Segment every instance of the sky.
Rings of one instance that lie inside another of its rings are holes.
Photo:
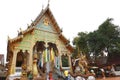
[[[107,18],[112,18],[114,19],[113,23],[117,25],[120,25],[120,1],[118,0],[50,0],[49,4],[51,5],[49,6],[58,24],[63,31],[63,35],[72,42],[73,38],[77,36],[78,32],[91,32],[98,29],[99,25],[103,23]],[[5,58],[6,57],[7,49],[7,41],[8,35],[10,38],[14,38],[17,36],[17,32],[20,28],[23,30],[27,29],[27,24],[31,24],[31,20],[34,21],[34,20],[38,15],[41,11],[42,7],[44,8],[47,6],[48,2],[48,0],[0,0],[0,40],[0,54],[5,54]]]

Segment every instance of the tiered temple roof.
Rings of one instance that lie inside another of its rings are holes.
[[[72,53],[74,49],[73,48],[70,44],[69,41],[70,43],[70,41],[66,39],[64,35],[63,36],[62,31],[56,21],[48,5],[45,9],[42,9],[41,13],[38,15],[36,19],[32,22],[30,26],[28,26],[28,28],[26,30],[22,31],[19,32],[17,37],[16,37],[12,39],[9,38],[8,41],[8,48],[9,46],[9,45],[20,40],[24,37],[24,35],[28,33],[33,32],[36,27],[36,26],[41,19],[44,15],[44,14],[48,14],[50,18],[52,23],[53,23],[53,26],[56,31],[59,35],[59,38],[63,41],[66,46],[66,48],[70,50]]]

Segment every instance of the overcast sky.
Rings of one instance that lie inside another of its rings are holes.
[[[120,0],[50,0],[50,8],[59,26],[63,29],[63,33],[65,37],[71,41],[72,41],[75,36],[77,36],[78,31],[79,32],[83,32],[87,31],[88,32],[96,30],[100,24],[108,18],[114,18],[113,24],[120,25]],[[46,6],[48,1],[49,0],[0,0],[0,39],[0,53],[2,54],[6,54],[7,50],[7,37],[9,34],[10,38],[13,38],[17,36],[17,32],[21,27],[23,31],[24,30],[27,28],[27,24],[31,24],[31,20],[34,20],[38,15],[41,11],[42,7],[43,4],[45,9]]]

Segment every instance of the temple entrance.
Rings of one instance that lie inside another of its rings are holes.
[[[46,45],[44,41],[37,41],[33,48],[33,54],[37,54],[37,64],[39,73],[41,71],[44,73],[48,73],[53,70],[55,65],[56,65],[55,62],[55,57],[58,56],[58,50],[56,44],[50,42],[49,41]]]
[[[17,54],[16,61],[15,74],[13,75],[21,76],[22,72],[22,65],[24,62],[24,55],[21,49]]]
[[[24,61],[24,58],[23,53],[20,49],[20,52],[17,53],[16,63],[16,67],[21,67]]]
[[[56,45],[56,44],[49,42],[48,45],[48,55],[49,53],[48,64],[47,64],[49,67],[49,71],[53,71],[56,66],[58,66],[58,63],[56,63],[58,60],[57,56],[58,58],[58,49]]]
[[[43,41],[37,41],[34,46],[33,49],[33,54],[37,54],[37,64],[39,72],[40,72],[40,70],[43,72],[45,72],[45,67],[44,69],[45,64],[43,60],[43,53],[45,50],[45,42]]]

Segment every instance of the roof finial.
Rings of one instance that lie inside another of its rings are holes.
[[[8,40],[10,40],[9,34],[8,36]]]
[[[48,0],[48,5],[47,6],[49,7],[50,0]]]
[[[20,31],[21,33],[22,31],[21,27],[20,29],[19,27]]]

